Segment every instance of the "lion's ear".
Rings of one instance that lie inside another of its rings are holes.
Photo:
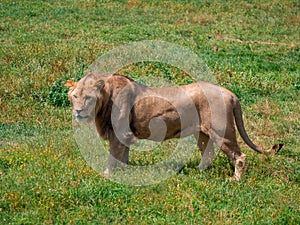
[[[97,88],[98,89],[102,89],[105,83],[105,81],[101,79],[96,81],[95,81],[93,86]]]
[[[67,80],[65,84],[65,86],[69,87],[70,90],[72,90],[76,88],[78,83],[79,82],[74,82],[70,80]]]

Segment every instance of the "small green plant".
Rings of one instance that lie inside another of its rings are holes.
[[[70,105],[67,94],[68,94],[68,89],[65,85],[66,81],[66,79],[62,78],[57,78],[52,85],[49,92],[47,96],[47,102],[52,105],[54,106],[61,107],[65,107]]]

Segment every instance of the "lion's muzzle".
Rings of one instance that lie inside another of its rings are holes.
[[[88,120],[89,116],[90,115],[84,115],[84,114],[83,110],[73,110],[73,115],[76,121],[79,122],[86,122]]]

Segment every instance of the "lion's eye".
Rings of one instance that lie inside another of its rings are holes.
[[[73,98],[76,99],[79,97],[77,95],[73,95]]]

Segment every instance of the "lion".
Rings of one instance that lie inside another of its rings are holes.
[[[128,77],[116,74],[112,75],[102,75],[89,71],[78,83],[68,80],[66,84],[69,88],[68,96],[72,107],[73,116],[77,122],[94,123],[100,137],[109,141],[110,146],[108,164],[105,174],[107,177],[119,163],[125,165],[129,163],[129,153],[130,145],[134,143],[139,139],[147,139],[157,141],[162,141],[173,138],[179,138],[194,135],[203,159],[199,165],[199,169],[205,169],[210,166],[215,156],[214,144],[231,159],[234,165],[234,175],[229,180],[240,181],[245,169],[246,156],[241,150],[237,141],[236,128],[245,143],[252,149],[259,153],[267,155],[279,151],[284,144],[275,144],[268,150],[263,150],[252,142],[245,130],[240,102],[234,93],[222,87],[203,81],[181,86],[176,86],[156,88],[142,85]]]

